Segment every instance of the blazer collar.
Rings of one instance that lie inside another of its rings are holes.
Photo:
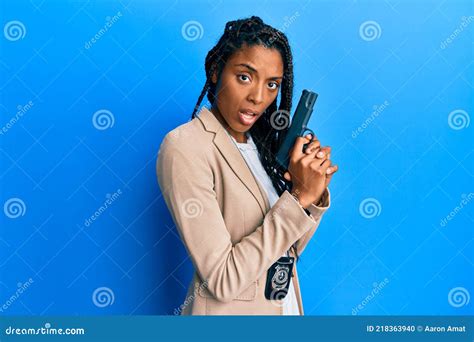
[[[225,129],[212,112],[206,107],[202,107],[197,116],[207,131],[215,133],[215,136],[213,142],[236,175],[256,199],[264,215],[267,213],[270,208],[268,199],[264,190],[256,179],[239,150],[228,135]]]

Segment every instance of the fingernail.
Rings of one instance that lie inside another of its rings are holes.
[[[329,168],[326,170],[326,174],[328,174],[332,172],[331,168]]]
[[[320,151],[320,152],[317,153],[317,156],[321,158],[324,157],[324,153]]]

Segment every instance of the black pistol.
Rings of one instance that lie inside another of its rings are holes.
[[[299,101],[294,115],[289,128],[283,142],[278,151],[276,157],[277,163],[286,170],[288,169],[289,159],[289,151],[293,146],[297,137],[305,136],[304,135],[307,130],[313,139],[315,133],[307,127],[307,123],[309,122],[318,94],[308,90],[303,90],[301,97]],[[307,147],[305,143],[303,151]]]

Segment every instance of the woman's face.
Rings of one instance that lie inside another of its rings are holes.
[[[239,142],[246,142],[245,134],[260,117],[265,110],[276,99],[283,77],[283,61],[280,52],[274,48],[269,49],[262,46],[244,46],[233,54],[226,63],[218,81],[216,73],[212,77],[212,82],[217,84],[216,88],[217,92],[216,101],[213,105],[212,111],[219,121],[226,126],[230,134]]]

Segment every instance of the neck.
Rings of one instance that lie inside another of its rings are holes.
[[[238,132],[232,129],[228,124],[222,115],[217,107],[218,106],[211,106],[211,111],[217,119],[232,137],[239,143],[247,143],[247,138],[244,132]]]

